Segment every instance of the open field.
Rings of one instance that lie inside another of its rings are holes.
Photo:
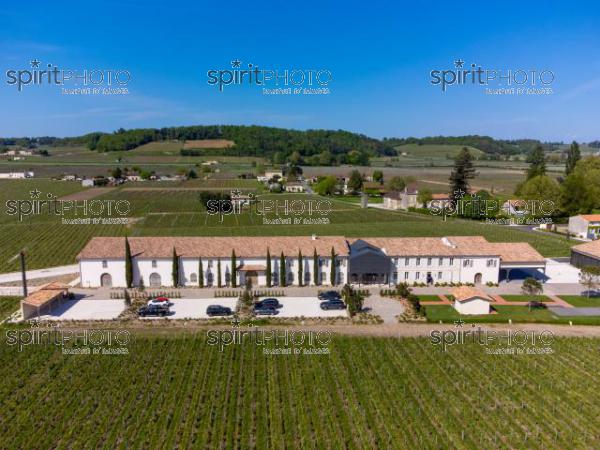
[[[349,203],[332,199],[332,211],[328,214],[315,213],[311,217],[307,212],[294,217],[301,219],[301,224],[270,225],[263,220],[277,218],[274,214],[261,215],[259,211],[245,208],[243,213],[230,215],[208,214],[199,200],[199,191],[192,189],[130,189],[118,188],[93,200],[126,200],[130,201],[132,223],[125,225],[61,225],[62,216],[45,214],[27,217],[20,223],[15,216],[3,214],[0,231],[0,273],[17,270],[15,262],[8,264],[7,260],[25,246],[28,252],[28,268],[35,269],[55,265],[72,264],[76,255],[92,236],[129,235],[156,236],[180,235],[217,236],[243,235],[248,236],[285,235],[339,235],[351,237],[372,236],[425,236],[482,235],[492,242],[528,242],[545,256],[567,256],[571,245],[576,243],[556,234],[546,233],[530,233],[511,227],[484,224],[473,221],[450,219],[441,225],[441,219],[435,216],[369,208],[363,209]],[[319,201],[326,200],[322,197],[303,194],[263,194],[258,199],[270,199],[282,205],[295,199]],[[247,180],[215,180],[213,186],[237,185]],[[302,223],[302,220],[328,218],[329,224]],[[23,184],[19,195],[34,184]],[[55,186],[63,186],[63,182],[48,182]],[[252,180],[243,184],[252,185]]]
[[[185,141],[183,148],[188,149],[219,149],[232,147],[235,143],[234,141],[223,139],[204,139],[200,140],[189,140]]]
[[[530,312],[528,306],[506,305],[493,305],[498,314],[480,315],[460,315],[451,305],[425,305],[425,309],[427,320],[434,323],[440,322],[445,323],[452,323],[460,318],[467,323],[508,323],[509,319],[514,322],[525,323],[569,324],[570,320],[575,325],[600,325],[600,316],[558,316],[552,313],[549,309],[541,308],[533,308]]]
[[[19,350],[2,342],[0,349],[0,440],[13,448],[132,448],[139,447],[188,448],[199,446],[206,448],[396,448],[400,449],[433,448],[473,449],[478,448],[599,448],[600,438],[596,425],[600,393],[590,381],[600,369],[597,351],[600,340],[567,338],[554,339],[551,355],[499,356],[486,354],[484,346],[469,344],[451,347],[446,353],[426,339],[335,337],[328,346],[330,355],[264,355],[262,346],[249,344],[230,346],[220,353],[217,346],[207,345],[204,336],[136,336],[128,346],[129,355],[87,356],[61,355],[59,347],[38,345]]]
[[[19,309],[22,297],[8,296],[0,296],[0,322],[7,318],[11,314]]]
[[[426,159],[430,158],[437,159],[445,159],[450,160],[456,156],[465,146],[459,145],[423,144],[424,145],[412,144],[405,144],[394,148],[401,154],[406,153],[408,158],[419,159]],[[476,159],[484,154],[484,152],[474,147],[466,146]]]
[[[586,297],[588,296],[566,295],[560,295],[559,297],[563,300],[576,307],[600,307],[600,296],[594,296]]]

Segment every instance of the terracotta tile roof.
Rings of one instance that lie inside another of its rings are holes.
[[[545,263],[545,258],[527,243],[490,243],[482,236],[451,236],[446,238],[430,237],[388,238],[359,238],[370,244],[383,249],[390,256],[499,256],[502,262],[526,262]],[[359,239],[355,238],[352,242]]]
[[[174,246],[178,255],[182,257],[230,257],[233,249],[238,257],[264,257],[268,246],[272,257],[277,257],[283,252],[287,256],[296,256],[300,250],[307,257],[312,256],[315,248],[320,256],[330,255],[333,246],[337,255],[348,256],[348,248],[345,238],[340,236],[319,236],[314,240],[310,236],[237,237],[129,237],[132,255],[141,258],[171,258]],[[125,237],[93,237],[78,255],[77,259],[125,258]]]
[[[587,221],[600,221],[600,214],[589,214],[587,215],[580,215],[580,217],[581,217]]]
[[[462,303],[471,299],[475,297],[480,298],[489,302],[493,302],[493,299],[488,295],[482,291],[473,287],[467,286],[460,286],[452,289],[452,294],[457,301]]]
[[[432,196],[432,200],[445,200],[450,199],[450,195],[449,194],[439,193],[433,193]]]
[[[22,302],[29,305],[37,307],[41,307],[50,302],[61,296],[63,292],[67,290],[68,286],[64,284],[57,282],[52,282],[42,286],[40,289],[39,289],[26,297]]]
[[[597,240],[577,245],[572,247],[572,250],[589,255],[593,257],[600,258],[600,240]]]

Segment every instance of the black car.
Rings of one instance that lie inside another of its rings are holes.
[[[318,294],[318,296],[319,300],[324,301],[332,300],[335,301],[335,300],[340,301],[341,299],[339,292],[332,290],[328,290],[330,291],[325,291]]]
[[[209,305],[206,310],[206,314],[211,317],[216,316],[227,316],[232,314],[232,312],[231,308],[222,306],[223,305]]]
[[[279,312],[276,308],[266,307],[256,308],[255,306],[254,311],[255,315],[275,315],[279,314]]]
[[[326,300],[328,301],[324,301],[320,304],[320,308],[324,310],[339,310],[346,309],[346,306],[344,302],[340,300]]]
[[[152,305],[148,305],[141,307],[138,311],[138,316],[160,316],[164,317],[170,313],[169,307],[165,305],[154,305],[150,304]]]
[[[268,308],[277,309],[282,308],[283,305],[275,298],[267,298],[257,302],[254,307],[257,308]]]

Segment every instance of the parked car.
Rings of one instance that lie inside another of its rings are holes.
[[[141,307],[138,311],[138,316],[160,316],[164,317],[170,313],[169,307],[163,304],[161,305],[149,305]]]
[[[261,308],[254,308],[254,311],[255,315],[275,315],[279,314],[279,311],[275,308],[267,307],[263,307]]]
[[[328,300],[321,303],[320,304],[320,308],[324,310],[339,310],[346,309],[346,306],[344,302],[340,300]]]
[[[319,300],[323,301],[332,300],[341,300],[341,296],[339,292],[332,290],[328,290],[330,291],[325,291],[318,294],[318,296]]]
[[[283,305],[275,298],[267,298],[262,300],[255,303],[255,308],[269,308],[278,309],[283,307]]]
[[[149,305],[162,306],[172,306],[173,304],[168,298],[164,297],[158,297],[156,298],[150,299],[147,304]]]
[[[211,317],[216,316],[227,316],[232,314],[232,310],[231,308],[220,305],[209,305],[206,310],[206,314]]]

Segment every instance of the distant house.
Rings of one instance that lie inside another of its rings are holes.
[[[451,199],[449,194],[438,193],[434,193],[431,200],[427,203],[426,207],[429,209],[434,208],[444,208],[451,204],[452,199]]]
[[[214,160],[209,160],[211,161],[205,161],[200,164],[204,166],[209,166],[218,165],[218,161]]]
[[[66,174],[62,176],[61,180],[66,181],[73,181],[77,180],[77,175],[75,174]]]
[[[461,286],[453,289],[452,294],[454,297],[454,302],[453,306],[457,312],[463,315],[477,315],[490,314],[491,311],[490,304],[493,300],[489,295],[475,288],[467,286]]]
[[[269,180],[273,179],[275,177],[279,177],[277,178],[282,179],[283,177],[283,172],[280,170],[276,170],[272,171],[265,171],[265,177]]]
[[[296,193],[300,193],[304,192],[304,186],[299,182],[290,182],[285,185],[285,190],[288,192]]]
[[[509,216],[521,216],[525,215],[528,211],[528,205],[527,201],[520,199],[510,199],[503,203],[501,210],[505,214]]]
[[[83,179],[81,183],[82,185],[82,187],[93,187],[94,185],[94,180],[92,179]]]
[[[142,181],[142,177],[137,173],[133,172],[130,172],[125,175],[125,179],[128,181],[136,182],[138,181]]]
[[[0,173],[0,179],[18,179],[33,178],[34,176],[34,172],[30,171],[26,171],[24,172],[16,172]]]
[[[366,192],[380,194],[384,194],[386,191],[385,187],[380,183],[379,182],[369,181],[365,181],[363,184],[363,192]]]
[[[383,206],[388,209],[395,209],[393,210],[401,209],[405,210],[412,207],[416,208],[422,206],[417,199],[418,193],[418,189],[414,186],[407,186],[401,191],[396,191],[387,193],[384,195],[384,199]]]
[[[596,239],[600,238],[600,214],[590,214],[588,215],[582,215],[574,216],[569,218],[568,229],[569,233],[580,238],[596,240]]]
[[[571,251],[570,264],[576,267],[581,268],[588,266],[593,266],[600,267],[600,240],[593,241],[571,247]]]

